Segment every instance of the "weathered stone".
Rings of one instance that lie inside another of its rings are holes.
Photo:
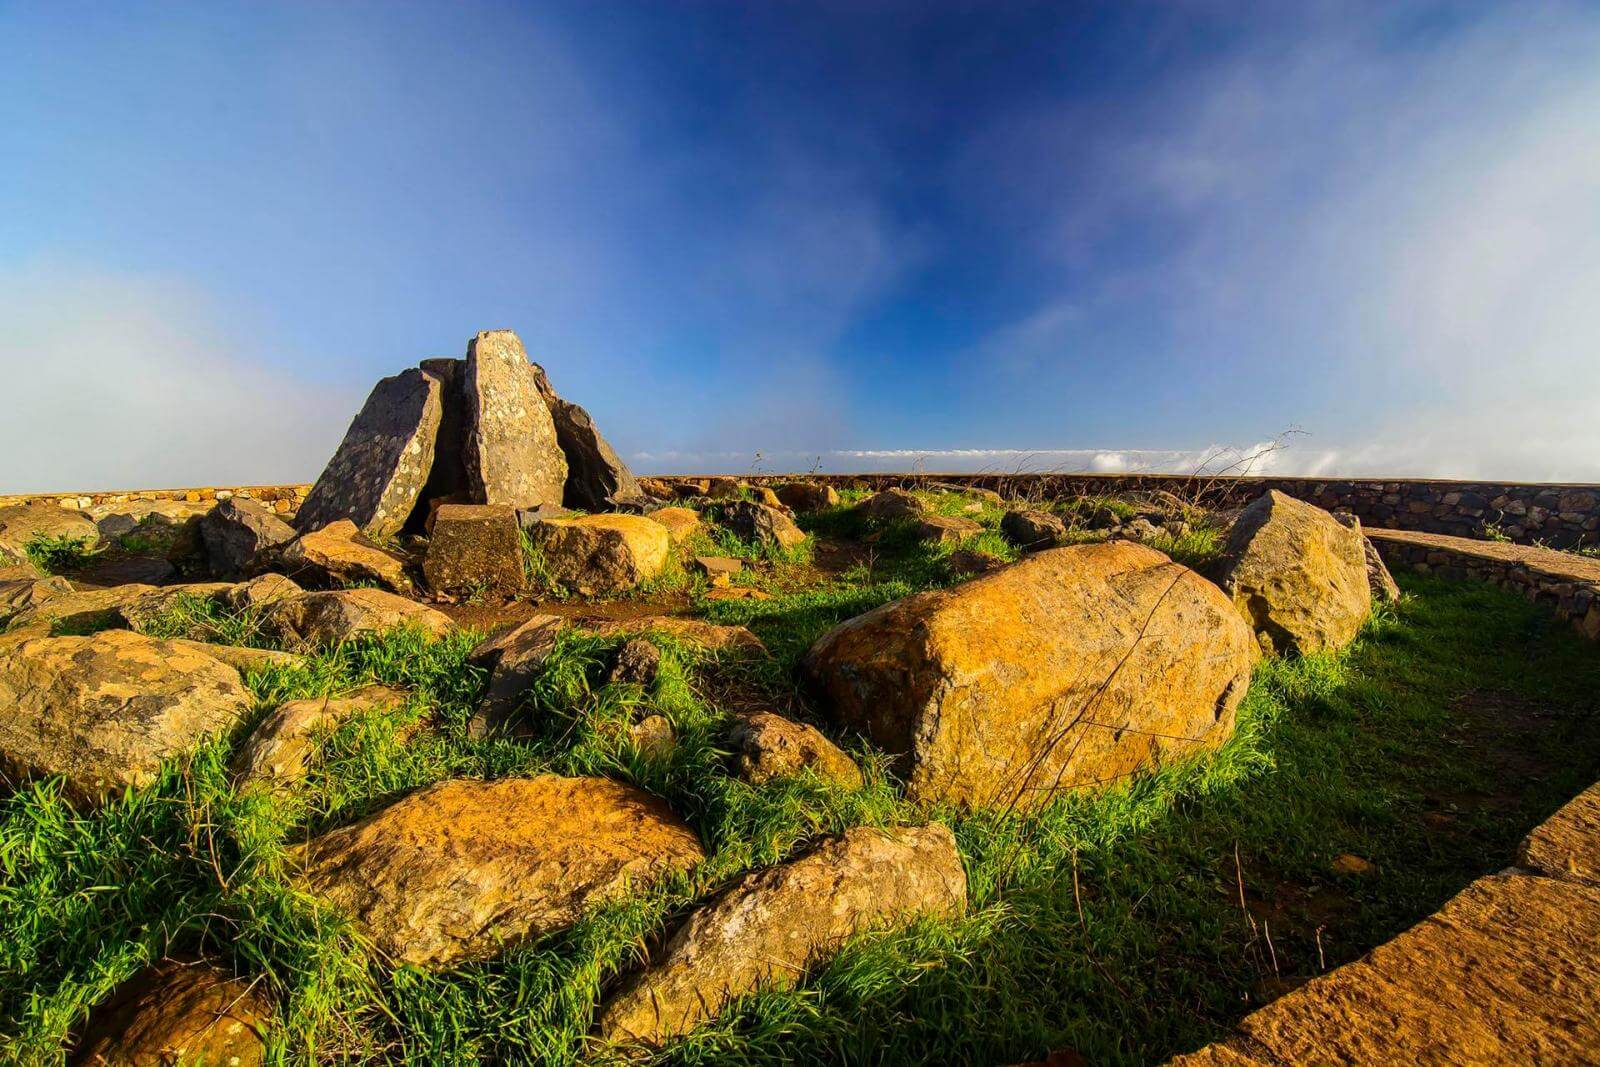
[[[1344,526],[1325,510],[1271,490],[1240,512],[1230,531],[1218,580],[1268,650],[1307,653],[1348,645],[1370,613],[1372,600],[1362,533]]]
[[[341,519],[351,520],[367,536],[381,540],[398,535],[413,511],[431,471],[442,412],[440,380],[419,370],[410,369],[379,381],[350,426],[344,438],[297,513],[295,527],[306,533]]]
[[[655,644],[644,638],[630,638],[619,647],[607,676],[607,682],[648,686],[654,682],[660,667],[661,653]]]
[[[786,506],[797,512],[811,512],[837,505],[839,500],[836,490],[831,486],[816,482],[802,481],[785,484],[777,490],[777,497]]]
[[[67,793],[78,801],[97,802],[126,787],[143,785],[155,779],[161,760],[183,754],[207,736],[229,732],[250,713],[251,699],[236,670],[190,648],[119,629],[86,636],[26,639],[0,647],[0,764],[10,776],[27,778],[62,775]]]
[[[219,598],[225,606],[234,611],[259,611],[272,604],[301,595],[304,591],[298,584],[283,575],[267,573],[237,584],[219,594]]]
[[[592,511],[609,511],[620,504],[642,502],[643,493],[629,468],[600,433],[592,418],[583,407],[565,400],[556,393],[542,367],[533,364],[535,382],[550,411],[554,424],[557,441],[568,465],[563,500],[566,506]]]
[[[1171,1061],[1173,1067],[1242,1062],[1283,1067],[1295,1064],[1435,1064],[1439,1065],[1592,1063],[1600,1043],[1600,906],[1600,887],[1509,872],[1478,879],[1429,917],[1357,961],[1320,976],[1244,1018],[1237,1037],[1222,1045],[1247,1060],[1215,1055],[1216,1046]]]
[[[232,585],[224,582],[207,582],[149,588],[120,600],[113,609],[116,619],[125,627],[141,633],[150,633],[168,620],[169,614],[187,603],[213,600],[232,591]],[[177,635],[188,637],[205,637],[205,631]],[[113,587],[130,591],[141,588],[136,586]],[[167,633],[154,636],[172,636]]]
[[[669,558],[671,539],[666,527],[644,516],[604,514],[539,523],[529,535],[542,560],[544,570],[551,580],[582,596],[610,595],[626,591],[660,573]]]
[[[269,552],[257,566],[269,566],[306,585],[348,586],[373,584],[397,593],[409,594],[414,589],[401,558],[382,549],[360,534],[353,522],[345,519],[335,521],[312,532],[305,533]]]
[[[595,619],[582,619],[575,622],[583,629],[603,635],[637,632],[660,632],[681,641],[710,651],[765,652],[765,646],[751,631],[742,626],[718,625],[696,619],[673,616],[642,616],[623,620]]]
[[[124,609],[161,592],[159,587],[139,583],[105,588],[81,588],[53,585],[48,587],[48,595],[33,596],[28,604],[14,612],[8,624],[8,633],[26,632],[35,636],[48,636],[53,633],[82,634],[100,629],[122,628],[128,625]]]
[[[984,527],[978,522],[964,518],[932,514],[922,516],[918,523],[917,532],[920,540],[937,543],[958,542],[964,539],[984,532]]]
[[[284,522],[266,505],[254,500],[232,498],[217,504],[200,521],[199,532],[211,574],[219,576],[229,576],[240,573],[259,555],[291,540],[296,536],[296,530]]]
[[[229,1067],[254,1067],[266,1061],[265,1037],[274,1012],[257,984],[236,978],[207,962],[166,960],[144,970],[118,989],[107,1003],[95,1008],[71,1061],[80,1067],[164,1067],[168,1065],[225,1065]]]
[[[242,791],[271,791],[291,787],[306,777],[316,751],[318,739],[358,714],[400,706],[408,699],[405,692],[374,684],[343,697],[321,697],[284,702],[255,728],[234,757],[233,768],[236,785]]]
[[[1374,602],[1393,603],[1400,599],[1401,593],[1397,584],[1374,544],[1363,532],[1362,540],[1363,556],[1370,592]],[[1334,513],[1334,518],[1349,529],[1361,531],[1360,520],[1350,513]]]
[[[1151,541],[1163,535],[1164,529],[1142,516],[1133,519],[1121,528],[1121,536],[1142,543]]]
[[[520,590],[524,583],[524,566],[521,545],[521,535],[515,510],[505,505],[467,505],[453,504],[440,507],[434,518],[423,570],[429,588],[436,592],[484,591],[510,593]]]
[[[670,483],[674,498],[683,499],[688,499],[707,496],[711,485],[710,480],[706,479],[679,478]]]
[[[859,768],[849,756],[815,728],[770,712],[759,711],[736,715],[726,737],[733,749],[736,774],[753,784],[794,776],[808,769],[821,778],[849,788],[859,788],[863,781]]]
[[[647,477],[638,479],[641,490],[646,496],[655,500],[673,500],[676,495],[671,485],[660,478]]]
[[[13,576],[0,579],[0,632],[4,631],[15,617],[32,613],[36,606],[52,597],[73,592],[73,587],[67,579],[57,576],[41,577],[30,567],[7,568],[13,572]]]
[[[81,511],[43,502],[0,507],[0,564],[27,562],[26,547],[34,539],[63,538],[81,540],[90,545],[97,544],[100,534],[95,522]]]
[[[927,505],[911,492],[897,488],[891,488],[876,493],[858,505],[861,512],[869,518],[881,521],[889,521],[916,518],[928,511]]]
[[[238,671],[242,675],[278,666],[293,666],[303,664],[305,657],[277,650],[219,644],[212,642],[174,637],[171,642],[178,646],[212,658]]]
[[[383,632],[401,627],[417,628],[430,635],[442,635],[453,625],[448,617],[437,610],[382,590],[363,588],[306,593],[270,604],[261,614],[262,632],[288,645],[307,647],[332,645],[359,634]]]
[[[759,544],[786,549],[802,544],[807,536],[785,512],[754,501],[736,501],[722,506],[720,520],[723,525],[741,537]]]
[[[1151,548],[1121,541],[1048,550],[953,588],[915,594],[848,621],[819,638],[805,658],[803,670],[835,719],[903,760],[908,796],[919,800],[1027,807],[1044,802],[1058,791],[1112,782],[1145,767],[1219,744],[1231,734],[1236,710],[1248,685],[1256,650],[1248,628],[1215,586]]]
[[[465,960],[489,958],[520,942],[569,926],[590,906],[621,897],[670,872],[688,869],[705,858],[697,836],[661,801],[632,787],[604,779],[545,776],[492,781],[452,780],[425,788],[356,823],[319,836],[300,848],[305,886],[351,916],[369,934],[379,951],[397,961],[435,969]]]
[[[697,556],[691,562],[691,569],[703,575],[714,585],[727,585],[733,575],[741,573],[743,569],[743,561],[733,557]]]
[[[211,510],[212,504],[169,500],[132,500],[113,503],[95,504],[83,511],[96,523],[101,539],[109,540],[138,532],[169,541],[175,536],[172,531],[198,519]]]
[[[480,332],[469,345],[464,382],[468,421],[464,454],[469,487],[477,502],[522,508],[562,504],[568,471],[567,461],[558,444],[555,426],[549,409],[539,391],[535,368],[529,363],[523,344],[513,331],[501,330]]]
[[[951,832],[941,824],[891,830],[857,826],[799,859],[748,876],[730,890],[692,914],[649,967],[626,984],[602,1011],[599,1035],[610,1042],[655,1045],[686,1032],[718,1014],[729,1001],[762,988],[786,988],[836,952],[847,939],[870,929],[903,923],[920,916],[947,917],[963,914],[967,901],[966,876]]]
[[[1554,877],[1600,886],[1600,782],[1577,795],[1526,837],[1519,848],[1519,863],[1526,868]]]
[[[737,478],[725,476],[716,476],[705,480],[703,494],[713,500],[731,500],[740,498],[743,486]]]
[[[406,525],[413,532],[421,529],[428,516],[428,503],[435,500],[466,503],[474,502],[465,462],[465,450],[468,422],[468,406],[466,394],[466,359],[432,358],[420,361],[419,370],[440,382],[440,417],[436,434],[433,458],[422,493]]]
[[[666,527],[674,544],[680,544],[701,531],[703,525],[699,513],[690,508],[676,506],[656,509],[648,512],[646,517]]]
[[[629,727],[630,739],[641,752],[652,757],[660,757],[670,753],[676,743],[676,737],[670,721],[663,715],[655,714],[648,716]]]
[[[1000,493],[984,487],[944,482],[932,483],[930,488],[963,496],[973,497],[985,504],[996,507],[1003,507],[1006,503],[1004,497]]]
[[[514,723],[521,706],[523,695],[538,676],[547,658],[554,649],[561,630],[567,625],[567,619],[550,615],[535,615],[507,632],[481,642],[469,655],[469,662],[490,671],[489,685],[469,725],[469,735],[480,737]]]
[[[1057,516],[1046,512],[1031,510],[1011,510],[1002,517],[1001,528],[1002,535],[1013,544],[1025,550],[1030,551],[1058,546],[1065,540],[1067,532],[1064,522]]]

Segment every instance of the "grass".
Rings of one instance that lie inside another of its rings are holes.
[[[24,552],[29,561],[42,572],[53,575],[63,575],[73,573],[86,567],[93,563],[103,549],[95,547],[94,538],[65,535],[40,535],[33,536],[24,546]]]
[[[662,673],[649,688],[602,681],[619,638],[566,632],[527,699],[533,737],[472,741],[464,728],[486,679],[466,658],[477,636],[466,631],[432,642],[411,631],[362,638],[247,678],[261,714],[285,701],[383,682],[413,694],[402,707],[360,715],[325,737],[311,776],[290,803],[234,794],[226,770],[231,739],[217,739],[153,784],[88,815],[74,810],[51,782],[26,785],[0,805],[0,1062],[53,1064],[86,1011],[152,957],[203,949],[264,984],[279,1006],[272,1056],[279,1061],[568,1063],[605,1056],[586,1041],[596,1003],[651,942],[722,885],[851,825],[947,820],[955,829],[970,877],[969,915],[859,938],[796,990],[759,992],[658,1057],[675,1064],[1014,1062],[1073,1047],[1094,1063],[1151,1063],[1204,1043],[1275,991],[1356,956],[1427,914],[1473,878],[1509,864],[1519,837],[1600,773],[1600,659],[1536,607],[1493,588],[1403,577],[1407,600],[1373,620],[1345,654],[1262,663],[1232,740],[1217,753],[1098,795],[1068,797],[1030,816],[915,809],[900,799],[883,759],[855,742],[868,785],[852,792],[809,777],[753,787],[729,775],[719,741],[726,715],[716,696],[728,680],[795,710],[793,664],[822,629],[892,598],[954,581],[950,554],[973,544],[1006,558],[1009,548],[986,532],[963,546],[922,546],[905,523],[871,527],[841,508],[801,518],[812,537],[878,535],[867,553],[840,571],[820,571],[816,558],[759,560],[775,599],[707,604],[713,621],[748,623],[775,653],[769,660],[716,659],[660,636]],[[441,778],[546,773],[607,775],[660,795],[699,832],[710,858],[691,874],[592,913],[569,931],[438,975],[384,965],[341,919],[294,889],[284,848]],[[253,628],[210,603],[178,603],[158,625],[248,643]],[[640,750],[626,728],[648,714],[666,715],[678,740],[668,751]],[[1378,865],[1370,879],[1334,875],[1328,862],[1347,851]]]

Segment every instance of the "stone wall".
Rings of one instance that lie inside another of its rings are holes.
[[[1600,559],[1531,546],[1466,539],[1437,534],[1368,528],[1367,533],[1389,567],[1436,574],[1450,578],[1483,580],[1546,605],[1562,620],[1570,622],[1586,638],[1600,642]]]
[[[1490,526],[1514,542],[1568,548],[1585,544],[1600,544],[1600,486],[1576,484],[1529,484],[1431,480],[1364,480],[1309,478],[1204,478],[1176,475],[986,474],[744,475],[743,480],[756,484],[775,484],[805,476],[840,486],[879,488],[942,482],[984,486],[1010,496],[1042,499],[1136,492],[1169,492],[1213,506],[1241,506],[1271,488],[1326,508],[1353,512],[1369,527],[1408,529],[1466,537],[1481,537]]]
[[[280,513],[293,513],[304,500],[310,485],[289,485],[216,487],[27,494],[0,496],[0,507],[38,502],[51,502],[67,508],[86,509],[95,505],[162,500],[200,502],[224,500],[233,497],[269,502]]]

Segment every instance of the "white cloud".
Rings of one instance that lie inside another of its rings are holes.
[[[363,396],[344,395],[269,370],[203,294],[170,280],[37,264],[0,271],[0,339],[0,373],[7,385],[7,415],[0,423],[0,492],[89,490],[294,482],[313,479],[332,452]]]

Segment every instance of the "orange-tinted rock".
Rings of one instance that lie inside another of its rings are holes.
[[[413,587],[402,560],[374,544],[360,532],[351,520],[341,519],[298,537],[273,550],[257,564],[258,568],[279,570],[303,585],[341,586],[375,584],[396,593],[410,593]]]
[[[816,482],[803,481],[789,483],[780,487],[776,492],[779,501],[796,512],[807,512],[820,510],[837,504],[839,499],[837,492],[832,486]]]
[[[859,788],[863,781],[859,768],[847,754],[815,728],[770,712],[758,711],[737,715],[728,731],[727,740],[734,753],[734,766],[738,776],[754,785],[811,771],[821,778],[849,788]]]
[[[353,918],[387,957],[417,966],[442,967],[465,960],[489,958],[514,944],[567,927],[593,905],[625,895],[670,872],[691,868],[705,857],[697,837],[659,800],[629,786],[599,778],[545,776],[487,781],[460,779],[429,786],[352,825],[329,832],[300,847],[304,885]]]
[[[1526,837],[1519,850],[1519,861],[1522,866],[1551,876],[1600,886],[1600,783],[1596,783],[1570,801]]]
[[[315,753],[319,736],[330,732],[352,717],[368,711],[397,707],[405,702],[407,694],[384,686],[368,686],[346,696],[310,698],[285,702],[263,720],[251,733],[234,757],[233,766],[237,787],[242,791],[271,790],[293,786],[305,777]]]
[[[582,596],[601,596],[624,592],[660,573],[669,558],[671,539],[665,526],[643,516],[620,514],[603,514],[570,519],[556,519],[535,523],[529,536],[541,556],[545,573],[558,584]]]
[[[1034,806],[1061,790],[1111,783],[1140,769],[1217,745],[1230,736],[1257,652],[1248,628],[1216,586],[1152,549],[1128,541],[1048,550],[950,589],[919,593],[845,622],[820,638],[804,658],[803,671],[833,719],[900,757],[911,798],[981,805]]]
[[[265,1037],[272,1019],[272,1008],[259,986],[228,974],[206,963],[168,961],[142,971],[116,992],[108,1003],[95,1009],[71,1060],[76,1067],[173,1067],[180,1065],[221,1065],[225,1067],[253,1067],[266,1061]]]
[[[966,518],[929,514],[919,520],[917,530],[919,539],[933,543],[956,542],[983,533],[985,528],[979,523]]]
[[[876,493],[858,505],[861,513],[872,519],[887,521],[916,518],[928,511],[927,505],[919,498],[909,491],[897,488],[891,488]]]
[[[379,633],[405,626],[416,627],[431,635],[442,635],[453,625],[448,617],[437,610],[382,590],[361,588],[307,593],[271,604],[263,613],[260,625],[264,633],[286,644],[299,647],[328,646],[361,633]]]
[[[691,508],[673,506],[658,509],[648,512],[647,517],[668,529],[672,543],[680,544],[701,531],[703,525],[699,514]]]

